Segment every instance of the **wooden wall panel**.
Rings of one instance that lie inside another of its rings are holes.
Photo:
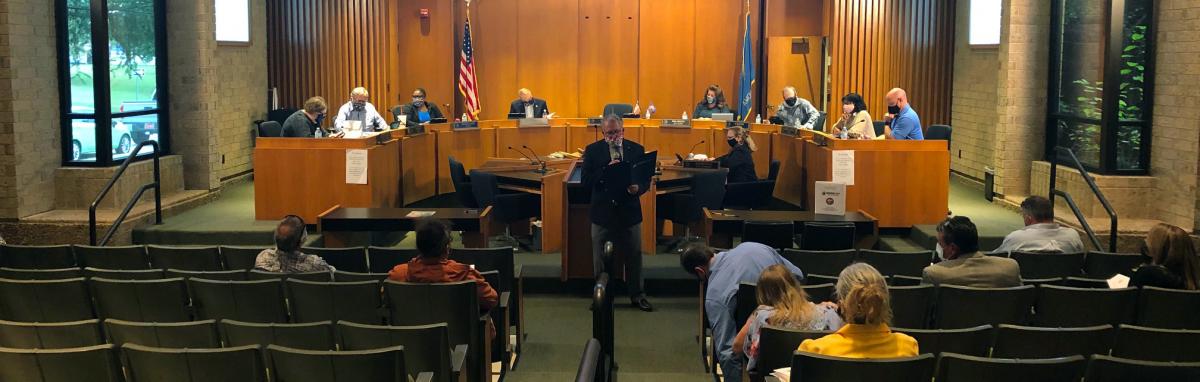
[[[695,39],[694,80],[690,95],[693,108],[703,97],[707,87],[713,84],[720,86],[731,109],[736,109],[738,105],[738,89],[739,85],[743,34],[745,25],[744,16],[745,1],[739,0],[700,0],[695,8]],[[758,36],[758,24],[752,19],[752,38]],[[671,118],[678,118],[672,114]]]
[[[398,97],[387,105],[411,101],[411,92],[418,87],[426,88],[428,101],[433,102],[443,107],[442,111],[448,116],[456,116],[455,95],[457,91],[455,85],[457,69],[457,47],[455,30],[462,26],[454,22],[454,5],[457,0],[406,0],[395,2],[398,14],[388,22],[398,25],[399,50],[401,74],[397,81],[395,91]],[[419,18],[419,9],[429,9],[430,17],[426,19]]]
[[[766,15],[767,19],[766,32],[767,37],[786,36],[814,36],[821,35],[824,15],[823,0],[766,0],[767,11]]]
[[[826,110],[822,89],[824,78],[822,70],[825,57],[822,52],[822,43],[819,37],[807,36],[809,37],[769,37],[767,47],[767,67],[769,68],[766,80],[767,86],[766,93],[767,115],[774,115],[778,106],[782,101],[782,89],[786,86],[793,86],[797,88],[798,96],[811,101],[818,110]],[[808,39],[810,49],[808,54],[792,54],[793,39]],[[837,112],[838,108],[829,109]]]
[[[640,20],[638,2],[624,0],[579,0],[579,37],[578,90],[577,95],[579,111],[578,116],[597,116],[602,113],[604,105],[610,103],[636,103],[638,95],[638,45],[630,42],[638,41],[638,32]]]
[[[518,57],[517,75],[518,87],[529,88],[537,98],[545,99],[551,112],[563,117],[575,117],[579,115],[578,92],[579,78],[578,74],[579,60],[579,2],[558,0],[523,0],[518,3],[517,53]],[[480,86],[490,86],[482,81]],[[512,90],[515,99],[517,89]]]
[[[690,90],[694,86],[695,32],[696,19],[686,16],[694,14],[695,0],[654,0],[639,2],[642,21],[639,28],[638,98],[647,104],[654,103],[660,118],[679,118],[684,111],[691,114],[699,98]]]
[[[482,111],[481,119],[502,119],[506,117],[510,102],[516,98],[519,87],[517,79],[517,58],[516,54],[518,34],[513,31],[518,30],[517,11],[519,3],[503,1],[477,1],[471,6],[474,50],[476,62],[476,74],[479,85],[479,94]],[[454,46],[456,56],[460,48],[461,35]],[[464,22],[460,19],[458,29]],[[451,81],[458,81],[455,76]],[[460,5],[460,10],[466,9]],[[459,58],[455,56],[456,64]]]

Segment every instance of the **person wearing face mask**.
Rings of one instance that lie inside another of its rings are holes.
[[[1022,285],[1019,264],[1011,258],[985,255],[978,250],[978,230],[968,217],[956,216],[945,220],[937,226],[937,240],[942,252],[940,256],[944,260],[926,267],[922,273],[922,284],[966,286],[981,288],[995,288],[1014,287]]]
[[[751,150],[747,143],[748,132],[744,128],[737,126],[725,128],[727,143],[730,147],[729,153],[715,159],[720,163],[720,165],[729,169],[726,182],[731,183],[757,181]]]
[[[269,272],[286,273],[301,273],[322,271],[327,272],[334,272],[335,268],[327,263],[324,259],[319,256],[301,253],[301,248],[307,237],[305,224],[302,219],[294,215],[288,215],[278,225],[274,234],[275,248],[268,248],[258,254],[255,261],[255,269]]]
[[[855,93],[851,93],[842,97],[843,111],[843,115],[833,127],[832,133],[838,135],[845,131],[850,139],[873,139],[876,137],[871,117],[866,108],[865,102],[860,94]]]
[[[334,125],[335,131],[344,131],[348,126],[350,121],[361,121],[362,131],[379,131],[387,129],[388,125],[381,115],[377,111],[374,106],[367,101],[369,96],[367,90],[362,87],[357,87],[352,90],[350,94],[350,100],[345,104],[341,106],[335,118]]]
[[[900,88],[894,88],[887,93],[886,98],[888,106],[888,114],[884,115],[885,129],[885,136],[888,139],[905,140],[924,140],[921,121],[916,111],[911,108],[907,96],[906,91]]]
[[[779,107],[775,115],[769,120],[773,123],[788,126],[796,126],[798,123],[801,128],[809,129],[821,128],[814,126],[819,115],[819,111],[808,100],[798,97],[796,89],[791,86],[787,86],[782,89],[782,94],[784,101]]]
[[[731,113],[722,90],[718,85],[714,84],[709,86],[706,90],[704,98],[697,105],[691,118],[712,118],[713,113]]]
[[[445,118],[441,111],[435,103],[426,102],[426,92],[424,88],[416,88],[412,94],[412,102],[404,108],[407,116],[406,121],[406,126],[414,126],[420,124],[428,124],[431,120]]]
[[[307,99],[302,109],[297,111],[287,118],[282,125],[281,137],[298,137],[302,138],[323,137],[342,137],[342,132],[332,132],[325,130],[322,126],[327,110],[327,105],[325,99],[318,96]]]
[[[532,118],[550,118],[555,114],[549,112],[547,102],[544,100],[533,97],[532,92],[526,88],[521,88],[518,93],[518,98],[510,104],[509,119]]]

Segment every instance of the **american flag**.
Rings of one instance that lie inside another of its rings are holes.
[[[477,91],[477,82],[475,71],[469,14],[469,10],[470,0],[467,0],[468,13],[464,29],[458,80],[458,88],[464,99],[465,112],[469,120],[477,120],[481,109]]]

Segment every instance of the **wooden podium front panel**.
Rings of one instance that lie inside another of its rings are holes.
[[[805,201],[806,189],[805,183],[804,140],[800,138],[776,134],[770,136],[773,158],[781,162],[780,172],[776,181],[776,186],[774,190],[774,197],[797,206],[809,206],[812,201]]]
[[[542,178],[541,189],[541,210],[542,228],[541,237],[542,253],[562,251],[564,225],[565,185],[564,181],[567,171],[554,171]]]
[[[673,158],[677,154],[685,157],[690,153],[705,154],[711,157],[716,157],[712,140],[712,129],[702,128],[673,128],[655,127],[645,129],[643,133],[643,142],[639,142],[649,151],[658,151],[658,157],[664,159]],[[697,146],[694,151],[690,151],[693,145]],[[705,142],[697,145],[701,140]]]
[[[855,184],[847,187],[846,210],[863,210],[879,219],[880,228],[905,228],[921,224],[936,224],[945,218],[948,211],[949,155],[944,141],[846,140],[829,140],[829,146],[819,146],[810,140],[806,142],[806,157],[809,176],[808,187],[810,196],[816,180],[827,181],[832,177],[832,150],[855,150]]]
[[[435,133],[427,133],[404,137],[401,141],[401,147],[402,207],[420,200],[432,197],[436,194],[437,186],[437,169],[439,165],[436,160],[437,137]],[[448,167],[448,163],[442,166]]]
[[[514,128],[496,128],[496,156],[508,158],[520,158],[521,154],[507,148],[511,147],[528,152],[529,150],[521,149],[522,145],[527,146],[540,156],[544,156],[557,151],[566,151],[567,133],[567,128],[562,126],[554,126],[550,127]]]
[[[464,169],[468,172],[472,169],[481,167],[488,158],[496,157],[495,146],[495,128],[483,128],[474,130],[442,131],[437,131],[437,161],[438,183],[437,194],[444,194],[454,192],[449,166],[449,157],[452,156],[464,165]]]
[[[307,222],[315,223],[320,213],[336,205],[347,207],[393,207],[398,199],[399,171],[399,142],[393,140],[378,146],[372,137],[357,139],[300,138],[257,138],[254,156],[255,198],[255,217],[259,220],[276,220],[290,214],[298,215]],[[345,179],[346,153],[348,149],[368,149],[367,184],[346,184]]]

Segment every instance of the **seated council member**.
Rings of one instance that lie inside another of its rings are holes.
[[[697,105],[691,118],[712,118],[713,113],[731,113],[722,90],[718,85],[714,84],[707,88],[703,99]]]
[[[819,112],[808,100],[798,97],[796,89],[792,86],[785,86],[782,91],[782,95],[784,102],[780,105],[774,117],[769,120],[773,123],[789,126],[796,126],[807,129],[814,129]]]
[[[367,101],[369,96],[367,90],[362,87],[355,87],[350,94],[350,100],[340,107],[334,121],[335,130],[340,131],[344,131],[348,126],[350,121],[361,121],[362,131],[379,131],[387,129],[388,125],[381,115],[377,111],[375,107]]]
[[[906,91],[900,88],[894,88],[887,93],[886,98],[888,106],[888,114],[884,115],[885,127],[885,136],[888,139],[905,140],[924,140],[923,131],[920,119],[916,111],[911,108],[907,96]]]
[[[282,137],[299,137],[303,138],[322,137],[340,137],[344,134],[339,131],[333,132],[326,130],[321,126],[326,116],[327,106],[326,102],[323,97],[315,96],[305,101],[303,108],[289,116],[282,125],[281,134]]]
[[[851,93],[842,97],[843,110],[844,114],[833,127],[832,133],[836,135],[840,134],[844,131],[847,131],[847,136],[851,139],[875,139],[875,134],[872,119],[868,111],[862,96],[856,93]]]
[[[730,147],[729,153],[715,159],[720,162],[720,165],[729,169],[727,179],[727,183],[748,182],[757,180],[751,149],[747,142],[748,132],[740,126],[734,126],[725,129],[726,133],[727,143]]]
[[[534,98],[531,91],[527,88],[521,88],[518,93],[518,99],[513,101],[510,106],[509,115],[509,119],[524,118],[549,118],[554,115],[548,111],[548,106],[545,100]],[[521,117],[515,117],[513,116],[520,113]]]
[[[412,126],[429,123],[434,118],[446,118],[435,103],[426,102],[426,92],[424,88],[416,88],[412,94],[412,102],[405,107],[407,117],[406,122],[406,126]]]
[[[798,351],[813,353],[830,356],[854,358],[894,358],[915,356],[919,354],[918,343],[913,337],[892,331],[889,326],[892,316],[889,291],[885,279],[874,267],[865,263],[854,263],[842,270],[835,286],[835,294],[839,302],[838,306],[845,324],[835,332],[820,338],[804,340],[798,347]]]

